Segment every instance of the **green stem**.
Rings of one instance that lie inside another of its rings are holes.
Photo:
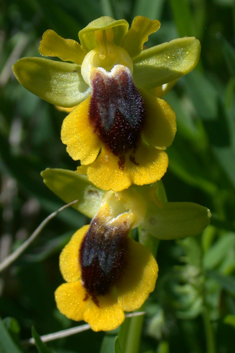
[[[134,317],[130,319],[130,321],[128,325],[128,331],[127,329],[124,336],[123,332],[122,330],[123,341],[122,339],[124,349],[123,350],[124,353],[138,353],[141,339],[142,328],[143,326],[144,316],[137,316],[139,317]],[[149,234],[148,234],[139,227],[139,241],[145,246],[146,246],[153,255],[154,256],[156,256],[159,244],[159,240],[153,237]],[[144,305],[138,310],[144,310]],[[123,331],[124,329],[124,325],[122,329]]]
[[[120,346],[121,346],[123,353],[138,353],[141,339],[142,328],[143,326],[144,316],[143,315],[135,317],[130,319],[126,319],[120,328],[119,335]],[[151,253],[156,256],[159,244],[159,240],[153,237],[139,227],[139,242],[148,248]],[[144,305],[143,305],[138,311],[144,311]]]
[[[215,341],[213,329],[211,324],[209,315],[208,310],[205,303],[203,314],[203,316],[205,331],[207,347],[207,353],[216,353],[216,350]]]
[[[122,325],[120,327],[119,333],[118,335],[121,348],[123,353],[127,352],[126,351],[126,345],[128,337],[129,332],[130,322],[131,319],[126,318]]]
[[[143,325],[144,317],[143,315],[140,316],[131,318],[129,327],[128,334],[126,342],[125,349],[124,353],[138,353],[139,349],[139,346],[141,338],[142,329]],[[141,309],[143,310],[143,306]]]

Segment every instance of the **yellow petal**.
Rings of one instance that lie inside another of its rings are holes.
[[[43,35],[40,45],[39,50],[40,54],[47,56],[59,57],[64,61],[70,61],[75,63],[81,65],[84,58],[87,52],[83,49],[79,43],[74,40],[70,39],[65,39],[58,35],[55,31],[51,30],[47,30]]]
[[[81,164],[85,164],[86,165],[92,163],[96,158],[99,152],[101,145],[100,141],[96,134],[93,131],[93,127],[90,125],[88,113],[89,113],[89,107],[90,97],[89,97],[77,106],[64,120],[62,125],[61,136],[62,142],[67,145],[67,151],[71,157],[75,160],[81,160]]]
[[[132,239],[128,239],[129,243],[129,256],[127,266],[123,275],[120,279],[116,284],[118,297],[118,303],[120,304],[124,311],[132,311],[138,309],[143,304],[155,287],[155,283],[158,275],[158,266],[156,261],[148,249],[141,244],[136,242]]]
[[[167,169],[168,165],[168,156],[164,151],[156,149],[152,147],[141,141],[135,153],[134,157],[136,163],[132,163],[129,159],[126,160],[125,169],[129,174],[134,184],[139,185],[151,184],[161,179],[165,173]]]
[[[151,20],[145,17],[141,16],[136,16],[133,20],[130,30],[127,33],[123,39],[122,42],[121,46],[129,53],[131,57],[134,57],[138,55],[143,49],[143,44],[148,40],[148,36],[152,33],[156,32],[160,27],[160,22],[157,20]]]
[[[77,321],[83,320],[84,313],[86,309],[90,304],[90,299],[85,300],[86,294],[84,289],[80,281],[72,283],[65,283],[58,287],[55,293],[55,298],[58,309],[60,312],[70,319]]]
[[[88,231],[89,225],[85,226],[84,226],[75,233],[72,237],[70,241],[64,248],[60,256],[60,268],[63,278],[68,282],[74,282],[78,281],[81,275],[81,271],[79,261],[79,251],[81,243],[87,231]]]
[[[107,331],[115,329],[123,322],[125,318],[124,313],[121,307],[118,303],[114,293],[104,295],[97,298],[98,299],[99,307],[92,301],[91,304],[86,310],[84,314],[84,320],[90,324],[92,330],[97,331]]]
[[[164,149],[171,145],[174,139],[176,132],[176,116],[174,112],[171,108],[168,103],[163,100],[159,98],[154,97],[148,93],[142,91],[141,94],[144,100],[147,115],[144,127],[142,132],[143,136],[148,143],[157,148]]]
[[[115,20],[108,16],[103,16],[99,18],[98,18],[91,22],[84,28],[80,31],[79,32],[79,39],[81,44],[83,48],[87,50],[88,52],[94,49],[97,45],[97,43],[95,33],[100,30],[104,31],[110,29],[112,29],[114,33],[114,42],[116,45],[120,45],[121,40],[128,30],[129,26],[128,22],[125,19]]]
[[[99,188],[106,190],[120,191],[127,188],[132,184],[131,179],[126,169],[122,170],[119,168],[118,163],[119,158],[113,154],[103,147],[101,153],[97,159],[92,165],[88,167],[87,171],[87,175],[88,179],[92,182]]]

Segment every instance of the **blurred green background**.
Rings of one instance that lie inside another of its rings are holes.
[[[210,208],[213,215],[211,225],[199,236],[179,241],[161,241],[158,256],[160,272],[156,288],[147,301],[146,312],[140,346],[140,353],[234,353],[235,341],[235,222],[234,217],[235,161],[235,4],[233,0],[60,0],[3,0],[0,4],[0,217],[0,262],[23,242],[46,216],[64,204],[43,185],[40,172],[47,167],[75,169],[77,164],[68,156],[60,140],[60,127],[65,114],[24,89],[13,76],[11,67],[19,58],[27,56],[39,56],[38,50],[39,42],[44,31],[50,27],[63,37],[77,39],[77,32],[92,20],[103,15],[108,15],[116,19],[124,18],[131,23],[134,16],[141,15],[162,21],[160,30],[151,36],[146,46],[151,46],[183,36],[196,36],[202,43],[201,59],[195,70],[179,80],[174,88],[165,98],[177,114],[178,130],[174,144],[167,150],[170,159],[169,170],[163,179],[169,201],[193,201]],[[104,353],[114,352],[107,343],[115,332],[107,334],[88,331],[63,339],[50,342],[46,347],[23,346],[18,343],[31,337],[31,326],[41,335],[68,328],[77,324],[67,319],[57,311],[54,300],[54,291],[63,281],[58,268],[58,257],[61,250],[75,230],[88,221],[74,210],[68,209],[56,216],[27,251],[9,268],[2,273],[0,279],[0,346],[0,352],[19,353],[18,346],[23,352]]]

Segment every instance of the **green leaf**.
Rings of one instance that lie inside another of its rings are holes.
[[[60,34],[66,37],[70,38],[76,38],[78,30],[81,28],[78,22],[58,5],[52,1],[44,0],[37,0],[43,12],[43,14],[52,28],[53,29]]]
[[[175,91],[171,90],[164,98],[174,111],[176,115],[177,119],[177,133],[179,133],[185,138],[190,141],[195,141],[195,143],[201,142],[200,143],[200,144],[204,143],[202,134],[195,121],[190,111],[189,110],[188,112],[183,103],[179,98],[175,92]]]
[[[156,206],[154,210],[152,206],[152,208],[148,210],[144,221],[142,224],[143,229],[145,229],[153,236],[159,239],[165,240],[178,239],[186,237],[193,236],[197,235],[203,231],[205,227],[209,224],[211,215],[209,210],[205,207],[199,205],[195,203],[185,202],[163,202],[161,207]]]
[[[182,240],[181,241],[180,239],[178,243],[181,245],[184,250],[185,255],[181,258],[182,261],[190,266],[192,266],[200,271],[201,271],[202,253],[202,251],[198,238],[187,238]],[[197,276],[198,274],[193,273],[192,267],[187,274],[188,277]]]
[[[218,161],[225,172],[228,178],[232,184],[235,189],[235,162],[234,164],[235,158],[235,149],[234,151],[231,147],[227,147],[225,146],[221,147],[214,146],[212,149]]]
[[[121,346],[120,348],[120,343],[118,337],[112,333],[106,333],[106,334],[103,339],[101,348],[100,353],[122,353]]]
[[[211,225],[219,229],[222,229],[230,231],[234,233],[235,233],[235,224],[234,226],[233,222],[218,218],[217,216],[212,215],[211,221]]]
[[[226,89],[225,96],[225,102],[226,108],[231,109],[232,109],[234,104],[235,98],[234,100],[235,94],[235,77],[232,77],[228,82]]]
[[[105,192],[97,188],[91,183],[88,181],[87,177],[72,171],[60,169],[47,169],[41,173],[41,174],[47,187],[63,200],[68,203],[77,199],[78,201],[73,207],[88,217],[92,218],[98,211],[100,206],[101,200]]]
[[[3,319],[3,322],[11,336],[17,344],[19,341],[20,326],[18,322],[15,318],[9,317],[7,317]]]
[[[196,157],[194,152],[188,148],[188,145],[182,140],[176,138],[175,142],[168,151],[169,161],[169,169],[176,175],[181,179],[190,185],[195,186],[203,190],[212,195],[217,191],[217,185],[210,181],[206,173],[207,171],[201,167],[201,165]]]
[[[53,239],[49,239],[44,245],[40,247],[40,252],[35,252],[32,254],[27,254],[27,261],[30,262],[39,262],[43,261],[49,257],[54,254],[58,254],[69,241],[70,240],[72,235],[73,235],[73,231],[62,235],[58,235],[54,238]]]
[[[18,321],[15,319],[11,317],[7,317],[3,319],[4,324],[7,328],[9,330],[13,333],[17,335],[18,335],[20,331],[20,327]]]
[[[207,275],[215,280],[219,283],[221,287],[233,295],[235,295],[235,278],[230,276],[225,276],[215,271],[209,270],[205,272]]]
[[[220,165],[226,174],[231,183],[235,188],[235,166],[234,162],[235,154],[235,145],[234,134],[235,130],[234,119],[230,117],[221,98],[213,85],[201,74],[197,72],[193,72],[183,79],[182,82],[185,89],[193,101],[196,111],[203,120],[203,123],[208,134],[212,151]]]
[[[182,79],[181,79],[180,83],[182,84],[184,89],[192,100],[192,101],[197,112],[200,117],[205,120],[212,121],[216,120],[217,109],[218,93],[215,88],[210,82],[204,75],[197,71],[193,71],[188,75]]]
[[[227,315],[224,319],[224,323],[232,326],[235,328],[235,315]]]
[[[18,181],[21,189],[25,192],[29,193],[35,197],[39,200],[43,208],[48,212],[53,212],[60,207],[64,204],[55,198],[44,186],[40,177],[40,173],[43,168],[41,163],[36,159],[31,156],[14,155],[10,152],[10,148],[2,134],[0,134],[0,169],[8,173]],[[74,210],[68,209],[58,215],[58,219],[59,218],[71,226],[78,228],[84,224],[84,220],[82,215],[78,215]]]
[[[17,346],[12,339],[5,326],[2,320],[0,318],[0,352],[3,353],[23,353]]]
[[[78,24],[82,23],[85,25],[94,19],[102,15],[102,10],[99,2],[94,2],[94,0],[85,0],[87,1],[79,0],[72,0],[68,1],[60,0],[53,0],[53,2],[55,2],[62,8],[63,12],[67,12],[68,13],[76,19],[80,23]],[[59,22],[60,31],[63,32],[63,27],[62,29]],[[80,30],[83,27],[81,26]]]
[[[233,6],[234,8],[234,0],[214,0],[214,2],[220,6],[225,7],[231,6],[231,7]]]
[[[174,1],[176,0],[170,0],[171,8],[173,13],[174,21],[176,25],[178,33],[180,37],[187,36],[194,36],[196,35],[196,31],[195,31],[193,18],[191,14],[190,8],[190,4],[188,0],[180,0]]]
[[[195,30],[195,36],[199,39],[200,39],[204,36],[204,32],[206,27],[207,15],[207,5],[206,0],[198,0],[193,9],[194,24]]]
[[[32,327],[32,335],[35,341],[35,344],[39,353],[51,353],[53,352],[49,349],[47,347],[42,341],[39,335],[36,331],[34,327]]]
[[[234,247],[235,243],[235,235],[233,234],[226,234],[226,235],[217,241],[216,244],[211,247],[205,255],[204,258],[204,265],[206,269],[211,269],[217,266],[223,259],[226,255],[229,250]]]
[[[161,17],[164,0],[152,1],[154,0],[136,0],[135,3],[133,16],[137,16],[141,15],[153,20],[162,18]]]
[[[175,80],[191,71],[196,65],[199,59],[201,46],[199,41],[193,37],[181,38],[170,41],[145,50],[133,60],[134,66],[133,78],[137,86],[147,89],[154,88],[168,82]]]
[[[89,95],[90,89],[83,79],[81,73],[80,66],[68,63],[55,61],[42,58],[24,58],[17,61],[13,68],[14,73],[21,85],[36,95],[52,104],[65,107],[72,107],[79,104],[82,101]]]
[[[101,0],[101,6],[103,11],[102,12],[105,16],[109,16],[114,18],[115,17],[114,14],[112,6],[111,0]]]
[[[121,350],[120,342],[118,337],[116,337],[115,342],[115,353],[122,353],[122,348]]]
[[[220,47],[224,55],[226,62],[231,74],[234,76],[235,76],[235,50],[228,42],[220,33],[217,33],[217,37],[219,44]]]

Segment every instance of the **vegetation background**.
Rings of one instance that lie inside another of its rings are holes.
[[[13,0],[2,0],[0,6],[0,220],[0,261],[25,241],[44,218],[64,204],[43,185],[40,172],[48,167],[75,169],[77,164],[68,156],[60,139],[60,127],[65,114],[24,89],[13,76],[11,67],[17,59],[27,56],[40,56],[37,50],[42,33],[50,27],[63,37],[77,39],[77,32],[92,20],[103,15],[108,15],[116,19],[124,18],[131,22],[134,16],[142,15],[162,22],[160,30],[151,36],[147,45],[151,46],[183,36],[196,36],[202,43],[201,59],[195,70],[179,80],[174,89],[165,98],[177,114],[178,130],[174,143],[168,150],[170,160],[169,169],[163,180],[169,201],[193,201],[210,208],[213,215],[211,224],[201,235],[179,241],[162,241],[159,246],[158,257],[160,272],[156,288],[147,301],[143,330],[139,349],[140,353],[234,353],[235,341],[235,221],[234,217],[235,157],[235,2],[230,0]],[[0,275],[0,353],[34,352],[85,353],[116,353],[113,343],[117,332],[108,333],[87,331],[65,338],[49,342],[46,346],[38,341],[37,347],[21,343],[32,336],[31,330],[32,326],[42,335],[79,325],[62,316],[55,307],[54,290],[63,282],[58,266],[59,253],[74,232],[88,220],[72,209],[67,209],[50,222],[30,248],[9,268]]]

